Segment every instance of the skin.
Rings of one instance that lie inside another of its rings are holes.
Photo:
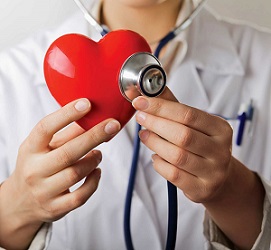
[[[91,110],[91,105],[87,99],[72,102],[54,113],[47,116],[38,123],[20,147],[18,155],[16,168],[12,175],[2,184],[0,191],[0,219],[1,223],[0,232],[0,245],[7,249],[26,249],[31,242],[37,231],[44,222],[51,222],[59,219],[71,211],[84,204],[95,191],[98,185],[101,174],[101,170],[97,168],[102,159],[101,152],[93,149],[98,145],[111,139],[120,129],[120,123],[111,119],[102,122],[88,131],[84,131],[81,127],[74,123],[69,127],[59,132],[63,128],[82,117]],[[84,184],[74,192],[70,192],[69,188],[86,177]]]
[[[182,5],[182,1],[178,0],[141,0],[137,1],[131,0],[103,0],[103,12],[101,18],[102,22],[108,26],[110,30],[123,29],[129,29],[135,31],[143,36],[148,42],[153,49],[157,42],[169,32],[175,25],[180,9]]]
[[[264,196],[264,191],[261,183],[256,175],[231,156],[231,148],[232,130],[226,121],[193,108],[177,102],[172,93],[167,89],[161,97],[152,99],[140,97],[133,101],[134,107],[140,111],[137,115],[137,121],[145,127],[145,131],[140,132],[140,138],[145,145],[155,152],[153,159],[153,165],[156,171],[183,191],[186,196],[194,202],[201,203],[206,207],[207,211],[216,223],[232,242],[241,249],[250,249],[260,231],[262,216],[262,207]],[[110,140],[120,129],[119,122],[110,120],[104,121],[88,131],[82,130],[78,125],[74,124],[63,130],[65,126],[82,117],[92,109],[88,101],[83,110],[81,103],[79,111],[75,109],[77,101],[75,101],[41,120],[22,144],[18,152],[17,164],[14,172],[2,185],[0,189],[0,246],[9,249],[26,249],[43,223],[57,220],[86,202],[97,188],[101,173],[97,167],[102,157],[100,152],[92,149],[103,142]],[[104,0],[101,20],[112,30],[123,28],[134,30],[142,35],[150,43],[158,40],[166,34],[175,24],[178,13],[181,7],[181,0]],[[87,177],[85,183],[75,192],[70,193],[69,188],[84,178]]]
[[[159,174],[182,190],[186,197],[192,201],[198,203],[202,203],[211,217],[232,243],[240,249],[251,249],[261,229],[264,193],[262,185],[256,174],[251,171],[232,156],[231,152],[232,134],[232,130],[229,124],[224,120],[219,117],[215,116],[185,105],[178,102],[168,88],[160,98],[154,98],[138,97],[133,102],[133,106],[139,111],[136,116],[136,121],[147,129],[140,132],[140,138],[143,143],[155,153],[152,158],[154,168]]]

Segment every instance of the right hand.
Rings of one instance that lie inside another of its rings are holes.
[[[36,232],[43,222],[51,222],[59,219],[71,211],[84,204],[96,190],[99,182],[101,172],[97,167],[102,158],[101,152],[93,149],[100,144],[111,139],[120,129],[120,124],[115,120],[109,119],[100,123],[88,131],[85,131],[75,123],[71,125],[63,130],[62,129],[71,123],[81,118],[90,111],[91,105],[87,99],[81,99],[70,103],[54,113],[50,114],[38,123],[20,147],[18,154],[16,169],[13,173],[2,185],[0,191],[0,218],[2,231],[0,228],[0,246],[6,246],[6,248],[16,248],[15,240],[21,247],[30,243]],[[68,189],[86,177],[85,181],[79,188],[72,192]],[[5,221],[8,223],[1,223]]]

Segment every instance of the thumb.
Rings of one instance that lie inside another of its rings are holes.
[[[177,99],[168,87],[166,87],[163,92],[159,97],[160,98],[170,101],[179,102]]]

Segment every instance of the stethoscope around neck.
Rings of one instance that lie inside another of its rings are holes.
[[[153,97],[160,95],[163,91],[166,85],[166,75],[158,59],[161,51],[164,47],[166,45],[179,34],[190,26],[192,22],[202,9],[207,0],[202,0],[192,12],[181,24],[176,27],[160,40],[156,49],[153,55],[152,54],[143,52],[134,54],[127,58],[120,71],[119,78],[119,85],[122,95],[130,102],[139,95],[143,95]],[[130,219],[132,198],[136,176],[140,147],[140,140],[137,133],[141,130],[141,126],[137,123],[136,135],[134,141],[134,149],[128,185],[126,196],[124,214],[124,233],[126,246],[127,250],[134,250],[131,234],[130,225]],[[167,180],[168,194],[168,230],[167,235],[166,250],[171,250],[175,248],[177,231],[178,210],[177,195],[177,188]],[[87,10],[80,0],[74,0],[74,1],[83,13],[85,18],[102,36],[106,35],[109,31],[107,27],[98,23],[98,22]],[[138,91],[136,92],[127,91],[132,87]]]

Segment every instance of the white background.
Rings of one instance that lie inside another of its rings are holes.
[[[52,27],[56,25],[62,21],[75,11],[76,7],[72,0],[0,0],[0,50],[4,49],[17,43],[34,32]],[[210,6],[222,15],[238,19],[251,21],[259,25],[271,28],[271,0],[209,0],[208,5]]]

